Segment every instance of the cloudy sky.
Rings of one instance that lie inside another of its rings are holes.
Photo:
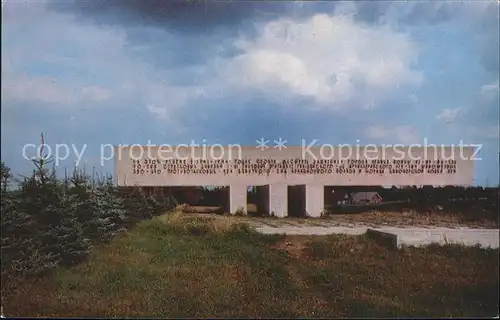
[[[87,166],[100,166],[101,144],[144,144],[213,143],[254,145],[262,137],[272,142],[281,137],[290,145],[300,145],[302,140],[333,144],[410,144],[414,143],[455,144],[482,144],[476,171],[476,184],[499,183],[499,6],[496,0],[463,2],[442,1],[386,2],[282,2],[222,0],[216,1],[135,1],[7,0],[3,6],[2,51],[1,157],[17,173],[26,173],[32,166],[22,155],[23,145],[30,143],[39,144],[39,134],[44,131],[48,145],[73,144],[80,150],[85,144],[84,159]],[[71,166],[75,153],[70,149],[71,155],[61,166]],[[112,161],[105,161],[101,171],[112,171]]]

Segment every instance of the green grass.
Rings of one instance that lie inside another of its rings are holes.
[[[60,269],[53,275],[35,280],[27,280],[8,292],[2,291],[5,316],[71,316],[138,317],[352,317],[494,316],[498,314],[498,251],[456,246],[417,248],[390,250],[374,243],[364,236],[340,236],[302,237],[266,236],[255,233],[244,225],[234,224],[232,219],[186,218],[173,213],[169,218],[160,217],[142,223],[110,244],[96,248],[87,262],[71,269]]]

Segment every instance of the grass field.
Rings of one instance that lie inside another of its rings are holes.
[[[95,248],[88,262],[71,269],[59,269],[55,273],[36,280],[28,280],[11,289],[2,288],[4,315],[12,316],[189,317],[354,317],[493,316],[498,315],[499,251],[455,246],[418,248],[407,248],[392,250],[379,246],[363,236],[266,236],[255,233],[244,225],[236,224],[230,217],[223,219],[188,217],[174,213],[143,222],[108,245]]]

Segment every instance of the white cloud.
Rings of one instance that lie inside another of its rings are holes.
[[[492,100],[496,97],[497,97],[500,91],[500,87],[499,80],[498,78],[497,80],[489,84],[486,84],[481,87],[481,91],[480,92],[482,96],[483,97],[488,100]]]
[[[455,108],[453,109],[443,109],[436,117],[436,119],[444,123],[451,123],[455,122],[462,112],[462,108]]]
[[[44,102],[49,104],[76,108],[95,105],[103,106],[138,107],[150,112],[156,117],[160,114],[168,114],[185,103],[193,89],[188,87],[178,87],[171,85],[172,75],[167,71],[159,69],[134,56],[134,47],[129,44],[124,30],[115,27],[87,24],[77,21],[70,15],[48,10],[41,4],[32,5],[25,3],[17,3],[10,8],[8,15],[8,23],[4,23],[2,45],[2,68],[2,85],[2,103],[8,105],[12,102]],[[40,73],[48,73],[52,77],[39,77]],[[44,28],[37,28],[38,23]],[[151,110],[150,105],[156,106]]]
[[[31,77],[24,75],[20,75],[16,76],[12,75],[8,75],[4,73],[2,76],[2,101],[27,101],[53,103],[67,103],[71,101],[72,97],[70,93],[62,88],[55,80],[47,77]]]
[[[368,138],[380,140],[386,140],[386,143],[394,143],[396,142],[406,144],[412,144],[418,142],[419,138],[418,134],[416,130],[413,126],[405,125],[390,127],[379,125],[375,125],[367,128],[364,135]]]
[[[147,107],[148,111],[157,116],[164,119],[167,118],[167,112],[166,108],[163,108],[157,107],[153,105],[148,105]]]
[[[171,84],[172,74],[167,70],[158,69],[134,56],[133,49],[128,42],[125,31],[114,27],[81,24],[68,15],[47,10],[40,6],[32,14],[21,13],[23,23],[17,21],[12,16],[3,32],[10,35],[2,51],[2,60],[9,60],[9,76],[5,77],[2,70],[3,90],[7,95],[1,99],[20,99],[70,105],[76,105],[82,102],[113,102],[105,105],[123,105],[122,101],[129,101],[160,118],[171,118],[173,113],[193,99],[211,99],[238,94],[238,90],[259,89],[267,95],[286,103],[297,96],[310,98],[316,102],[308,105],[312,107],[342,108],[345,103],[367,108],[376,107],[383,98],[394,95],[394,91],[403,86],[416,86],[422,81],[422,75],[411,68],[417,57],[416,45],[404,34],[396,32],[386,26],[373,26],[357,23],[348,15],[332,15],[318,14],[305,21],[280,19],[262,25],[258,37],[252,40],[241,39],[235,43],[243,52],[234,58],[214,58],[213,63],[204,67],[215,71],[216,77],[195,86],[175,86]],[[67,72],[57,79],[65,79],[59,82],[31,75],[19,76],[29,61],[37,61]],[[43,30],[24,26],[28,24],[34,26],[43,17]],[[16,41],[14,35],[22,33],[22,41]],[[17,10],[22,11],[26,5],[17,5]]]
[[[283,18],[268,23],[261,28],[258,37],[253,40],[240,39],[234,44],[244,52],[229,62],[226,68],[228,82],[262,90],[269,94],[305,97],[312,98],[316,103],[334,108],[345,102],[358,101],[360,105],[375,104],[401,86],[418,86],[423,79],[420,73],[412,69],[412,64],[417,60],[417,46],[404,34],[396,32],[387,26],[372,26],[356,22],[349,16],[318,14],[303,22]]]
[[[83,102],[87,102],[102,101],[110,98],[110,92],[102,87],[94,86],[88,86],[78,89],[78,86],[72,86],[66,83],[61,83],[56,78],[37,76],[32,76],[16,74],[9,74],[6,72],[2,74],[2,101],[7,102],[33,102],[53,104],[66,106]]]

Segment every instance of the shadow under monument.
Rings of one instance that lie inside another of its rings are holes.
[[[288,187],[288,198],[287,205],[288,217],[307,217],[306,210],[306,185],[293,185]]]

